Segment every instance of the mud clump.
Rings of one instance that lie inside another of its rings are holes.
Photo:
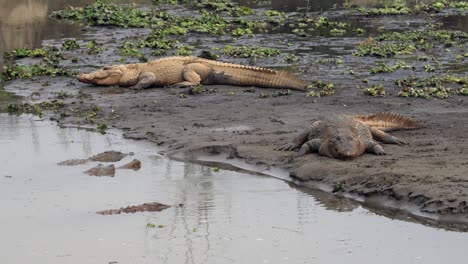
[[[114,165],[105,166],[101,164],[99,164],[99,165],[88,170],[83,173],[85,173],[91,176],[106,176],[113,177],[115,176],[115,172],[116,170]]]
[[[125,213],[149,212],[158,212],[168,208],[172,206],[163,204],[156,202],[152,202],[154,203],[145,203],[141,205],[133,206],[123,207],[119,209],[114,209],[99,211],[96,213],[103,215],[111,215]]]

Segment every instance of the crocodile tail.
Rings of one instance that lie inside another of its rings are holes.
[[[216,62],[204,60],[203,62],[209,64],[215,71],[215,75],[213,83],[220,84],[224,84],[242,86],[253,86],[269,88],[281,88],[299,90],[304,91],[307,85],[305,81],[294,75],[286,71],[280,71],[264,68],[252,66],[247,66],[216,61]]]
[[[423,128],[426,126],[420,122],[410,118],[401,115],[396,113],[384,112],[380,112],[367,115],[358,115],[354,116],[354,118],[364,123],[365,125],[379,129],[383,131],[403,130],[407,130]]]

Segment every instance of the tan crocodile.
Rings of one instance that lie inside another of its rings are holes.
[[[299,78],[285,71],[279,71],[258,67],[248,66],[216,61],[195,57],[174,56],[155,60],[145,63],[126,64],[107,66],[99,70],[86,74],[82,74],[77,78],[81,82],[99,85],[114,85],[140,89],[150,87],[159,87],[172,86],[185,87],[199,85],[219,84],[241,86],[253,86],[269,88],[282,88],[300,90],[304,90],[306,86],[305,82]]]
[[[386,155],[385,151],[377,141],[390,144],[406,144],[405,142],[397,138],[386,133],[386,132],[396,130],[417,129],[425,126],[419,122],[395,113],[382,112],[368,115],[357,115],[353,116],[345,115],[334,115],[315,122],[292,141],[278,148],[278,150],[289,151],[299,149],[298,155],[304,155],[308,153],[316,152],[320,155],[344,160],[353,159],[361,155],[366,152],[378,155]]]

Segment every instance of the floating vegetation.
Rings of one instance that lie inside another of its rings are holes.
[[[62,49],[65,50],[75,50],[80,48],[80,46],[75,39],[69,39],[65,41],[62,45]]]
[[[378,65],[372,68],[371,68],[370,72],[371,74],[384,73],[388,73],[393,72],[399,69],[414,69],[414,67],[408,65],[403,61],[398,61],[398,62],[391,66],[385,63],[378,63]]]
[[[415,97],[424,98],[426,99],[433,98],[445,99],[451,96],[452,90],[451,88],[441,87],[425,87],[421,89],[410,87],[405,87],[403,90],[398,93],[398,96],[403,97]]]
[[[333,83],[327,83],[320,80],[317,80],[305,88],[309,90],[306,95],[308,97],[312,97],[329,96],[333,95],[335,92],[335,84]]]
[[[335,65],[343,64],[343,60],[341,56],[340,56],[336,58],[322,58],[318,59],[315,63],[320,64],[337,64]]]
[[[91,40],[86,46],[87,52],[89,54],[96,54],[101,53],[104,49],[103,44],[99,43],[95,40]]]
[[[27,49],[22,49],[21,52],[15,52],[14,55],[9,55],[12,53],[5,53],[5,57],[10,59],[5,61],[5,65],[1,74],[3,79],[6,81],[14,79],[28,79],[37,76],[45,75],[52,76],[75,76],[74,72],[66,68],[61,67],[59,64],[63,57],[61,53],[55,49],[37,49],[33,50]],[[29,65],[20,65],[10,58],[16,58],[19,56],[31,56],[35,57],[39,56],[38,53],[42,57],[41,61],[37,63]]]
[[[397,32],[390,32],[381,34],[374,39],[380,41],[389,41],[410,44],[414,46],[418,49],[428,49],[433,47],[438,44],[444,45],[445,47],[449,47],[458,44],[465,43],[468,39],[468,34],[461,31],[451,30],[409,30],[411,31]]]
[[[124,42],[121,48],[120,49],[121,54],[125,56],[129,56],[134,57],[138,59],[142,62],[147,62],[148,60],[148,58],[137,48],[135,44],[129,41],[124,41]]]
[[[31,49],[29,48],[19,48],[9,52],[5,52],[5,58],[12,59],[17,59],[27,57],[35,58],[36,57],[43,57],[47,55],[48,51],[44,48]]]
[[[393,5],[388,5],[383,7],[377,8],[369,8],[361,7],[357,9],[360,12],[367,15],[402,15],[411,13],[413,11],[408,7],[406,6],[406,2],[404,1],[396,1],[398,2],[391,4]]]
[[[376,57],[385,58],[392,57],[396,55],[407,54],[411,54],[417,49],[413,45],[405,43],[384,43],[375,41],[373,38],[369,37],[366,41],[361,42],[357,48],[357,51],[352,54],[358,56],[372,56]]]
[[[382,97],[386,96],[386,92],[382,84],[378,85],[373,84],[371,87],[367,88],[364,89],[364,94],[372,96],[378,96]]]
[[[402,91],[398,92],[398,96],[405,97],[410,97],[431,98],[433,97],[443,99],[447,98],[453,94],[459,94],[464,95],[465,90],[468,83],[468,77],[458,77],[450,75],[446,75],[441,77],[433,76],[428,78],[424,78],[420,79],[413,76],[403,79],[397,80],[396,83],[398,87],[403,87]],[[457,89],[455,89],[457,85],[462,85]]]
[[[27,103],[14,104],[10,104],[6,106],[3,110],[3,111],[8,113],[11,114],[21,115],[22,114],[32,114],[37,116],[42,119],[44,115],[44,111],[49,110],[55,111],[56,112],[64,107],[65,105],[64,103],[56,100],[51,100],[53,101],[46,101],[36,104]]]
[[[293,63],[299,61],[299,57],[298,59],[294,54],[288,54],[287,56],[286,54],[285,60],[286,62]]]
[[[154,23],[157,23],[158,17],[156,13],[144,11],[134,8],[134,6],[129,7],[125,7],[114,4],[109,4],[100,0],[98,0],[92,4],[88,5],[83,8],[78,8],[70,7],[69,9],[56,11],[52,12],[51,17],[58,19],[76,20],[81,21],[89,25],[98,25],[102,26],[109,25],[119,26],[124,28],[131,27],[147,27]]]
[[[228,45],[226,46],[225,46],[222,52],[226,55],[233,57],[250,58],[259,58],[276,56],[280,54],[281,53],[278,49],[274,48],[254,47],[239,46],[239,47]]]

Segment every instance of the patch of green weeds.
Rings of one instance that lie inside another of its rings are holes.
[[[327,83],[320,80],[316,80],[305,89],[309,90],[306,95],[308,97],[312,97],[329,96],[333,95],[335,92],[335,87],[334,83]]]
[[[135,44],[129,41],[124,41],[124,42],[121,48],[120,49],[121,54],[125,56],[131,56],[139,59],[139,61],[143,62],[147,62],[148,60],[148,59],[136,46],[135,48]]]
[[[403,61],[398,61],[398,62],[391,66],[385,63],[378,63],[378,65],[372,68],[371,68],[370,72],[371,74],[384,73],[388,73],[393,72],[399,69],[413,69],[413,67],[408,65]]]
[[[335,65],[343,64],[343,60],[341,56],[340,56],[336,58],[321,58],[315,61],[317,62],[314,63],[321,64],[337,64]]]
[[[250,47],[242,46],[239,47],[228,45],[224,47],[223,52],[224,54],[232,57],[253,58],[259,58],[276,56],[280,54],[279,50],[275,48],[254,47]]]
[[[468,38],[468,34],[461,31],[453,30],[408,30],[410,31],[398,32],[394,32],[384,33],[374,38],[378,41],[390,41],[394,42],[405,43],[413,45],[418,49],[426,49],[433,48],[434,45],[441,44],[447,47],[453,46],[457,44],[465,43]]]
[[[84,22],[89,25],[100,25],[102,26],[111,25],[123,27],[147,27],[152,24],[157,22],[158,17],[156,13],[144,11],[137,9],[133,6],[129,7],[125,7],[99,0],[98,0],[92,4],[88,5],[83,8],[78,8],[70,7],[69,9],[56,11],[52,12],[51,17],[58,19],[76,20]]]
[[[35,58],[36,57],[45,57],[49,52],[49,50],[42,48],[31,49],[29,48],[20,48],[16,49],[12,50],[14,51],[4,53],[4,57],[8,59],[17,59],[27,57]]]
[[[330,30],[330,35],[335,36],[344,36],[342,35],[346,34],[346,30],[344,29],[334,28]]]
[[[440,12],[444,10],[445,9],[456,9],[460,11],[463,11],[468,10],[468,2],[464,1],[460,1],[440,0],[442,1],[437,1],[429,4],[423,3],[419,6],[418,7],[419,10],[426,12]]]
[[[6,106],[3,110],[5,112],[12,114],[20,115],[21,114],[32,114],[38,116],[39,118],[43,118],[44,116],[44,111],[48,111],[48,110],[56,112],[64,107],[65,105],[63,102],[55,100],[51,100],[53,101],[44,101],[40,103],[36,104],[32,104],[27,102],[26,103],[14,104],[10,104]]]
[[[96,127],[96,129],[97,131],[102,134],[106,134],[106,129],[107,131],[108,127],[106,124],[102,123],[100,124]]]
[[[53,98],[57,99],[61,99],[61,100],[69,98],[73,98],[74,96],[73,94],[63,91],[59,91],[61,92],[57,92]]]
[[[299,61],[299,58],[294,55],[296,54],[288,54],[287,56],[286,54],[285,60],[286,62],[293,63]]]
[[[335,182],[333,186],[332,193],[340,192],[343,191],[346,184],[346,182],[344,181],[338,181],[336,182]]]
[[[371,87],[367,88],[364,89],[364,94],[371,96],[377,96],[382,97],[386,96],[386,92],[382,84],[378,85],[373,84]]]
[[[63,57],[61,53],[55,49],[41,49],[40,53],[42,57],[41,61],[37,63],[29,65],[20,65],[11,59],[10,55],[6,55],[5,58],[9,57],[5,62],[4,68],[1,74],[3,79],[6,81],[14,79],[26,79],[41,75],[58,76],[74,76],[75,73],[66,68],[62,68],[59,64]],[[28,53],[20,53],[24,55]]]
[[[430,64],[425,64],[423,67],[424,71],[427,72],[431,73],[435,71],[436,70],[435,67]]]
[[[397,86],[404,88],[399,92],[398,96],[405,97],[434,98],[432,97],[443,99],[447,98],[455,93],[461,94],[460,91],[464,89],[468,83],[468,77],[458,77],[450,75],[443,76],[434,76],[427,78],[423,78],[421,79],[414,76],[402,79],[396,81]],[[458,85],[462,85],[458,89],[454,89]]]
[[[374,39],[369,37],[366,41],[361,42],[357,48],[357,51],[352,54],[358,56],[370,56],[384,58],[392,57],[396,55],[407,54],[411,54],[417,49],[413,45],[404,43],[384,43],[375,41]]]
[[[88,55],[89,54],[96,54],[101,53],[104,49],[103,44],[99,43],[95,40],[91,40],[91,41],[87,43],[86,47]]]
[[[62,49],[65,50],[75,50],[80,48],[80,46],[75,39],[67,39],[69,40],[65,40],[63,44],[62,42]]]

